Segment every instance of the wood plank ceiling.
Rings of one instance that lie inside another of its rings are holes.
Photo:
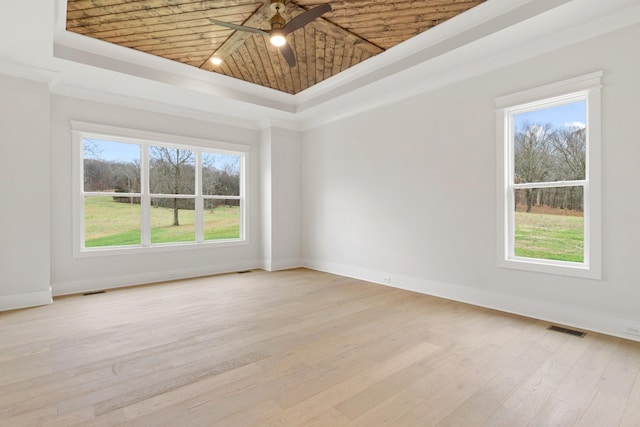
[[[485,1],[484,0],[328,0],[332,10],[287,37],[287,41],[295,53],[297,65],[291,68],[264,35],[231,30],[211,23],[209,18],[240,25],[269,30],[272,12],[268,0],[231,0],[209,1],[176,0],[68,0],[66,30],[137,50],[288,93],[295,94],[345,70],[443,22]],[[324,2],[316,0],[289,0],[283,17],[287,20]],[[210,60],[214,55],[222,59],[222,64],[216,66]]]

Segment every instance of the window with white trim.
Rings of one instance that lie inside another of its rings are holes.
[[[599,72],[502,97],[497,99],[498,187],[498,265],[502,267],[589,278],[600,278],[600,203],[600,80],[603,73]]]
[[[245,194],[247,146],[214,142],[134,130],[74,122],[72,128],[76,161],[74,176],[77,190],[74,197],[76,254],[115,252],[167,247],[241,243],[246,240],[245,213],[246,209]]]

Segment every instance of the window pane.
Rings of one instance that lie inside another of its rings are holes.
[[[230,239],[235,239],[240,238],[240,200],[218,200],[204,199],[204,240]]]
[[[104,196],[84,197],[85,247],[100,247],[134,245],[140,245],[140,206],[138,198],[131,198]]]
[[[151,194],[195,194],[195,152],[191,150],[154,146],[149,147],[150,189]]]
[[[189,242],[195,240],[195,200],[192,198],[187,199],[155,198],[151,198],[151,243]]]
[[[557,187],[553,188],[520,189],[515,191],[514,240],[514,252],[515,256],[559,261],[584,262],[584,223],[583,200],[583,187]]]
[[[240,196],[240,173],[241,157],[238,155],[210,153],[202,153],[203,195],[215,195]]]
[[[140,145],[125,143],[98,140],[90,138],[83,138],[84,191],[104,191],[127,192],[140,193]]]
[[[573,180],[584,180],[586,172],[586,101],[580,101],[514,115],[513,121],[514,127],[514,183],[547,182]]]

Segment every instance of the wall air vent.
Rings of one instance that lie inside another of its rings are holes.
[[[99,290],[97,291],[92,291],[83,293],[82,295],[85,296],[100,294],[106,293],[106,291],[104,290]]]
[[[554,325],[550,325],[547,329],[550,330],[567,334],[579,337],[581,338],[585,336],[587,334],[584,332],[567,328]]]

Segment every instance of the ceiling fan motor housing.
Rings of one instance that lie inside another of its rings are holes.
[[[270,7],[275,13],[271,18],[270,22],[272,30],[279,30],[283,28],[286,24],[286,20],[282,17],[281,12],[284,12],[286,8],[284,2],[286,0],[271,0]]]
[[[278,12],[274,15],[273,15],[270,21],[271,23],[271,29],[273,30],[277,30],[281,29],[285,26],[286,22],[284,18]]]

